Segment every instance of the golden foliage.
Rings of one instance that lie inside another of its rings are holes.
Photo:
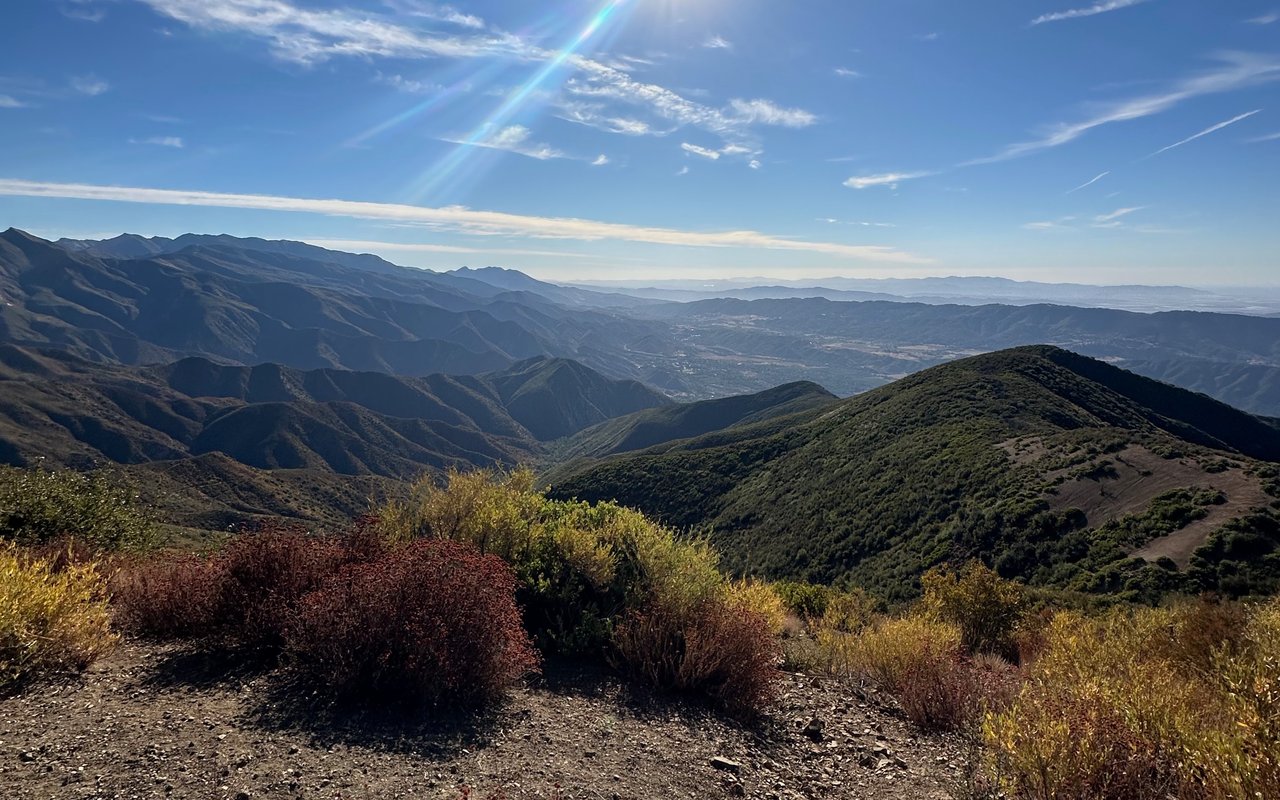
[[[781,635],[787,622],[788,610],[772,585],[766,582],[750,578],[743,578],[728,585],[727,589],[729,605],[759,614],[764,620],[771,634],[775,636]]]
[[[104,582],[93,564],[74,564],[58,571],[47,561],[30,557],[11,544],[0,545],[0,689],[51,672],[82,669],[114,645],[116,638],[110,631],[110,618],[106,603]]]
[[[1044,650],[1030,668],[1029,679],[1008,709],[987,715],[983,732],[994,772],[1008,795],[1021,798],[1184,798],[1188,800],[1222,800],[1280,796],[1280,600],[1252,609],[1232,637],[1209,646],[1190,622],[1206,612],[1192,607],[1117,611],[1097,620],[1070,613],[1058,613],[1047,629]]]

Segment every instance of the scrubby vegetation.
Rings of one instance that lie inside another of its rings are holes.
[[[926,576],[923,600],[897,616],[878,616],[859,630],[845,633],[816,620],[812,627],[824,669],[871,683],[894,697],[903,714],[923,729],[960,730],[982,744],[982,781],[991,792],[1026,800],[1135,798],[1197,800],[1280,796],[1280,600],[1250,605],[1213,599],[1184,600],[1164,608],[1121,606],[1096,614],[1032,607],[1023,589],[972,563],[955,572],[936,571]]]
[[[0,538],[15,541],[23,545],[39,545],[70,537],[99,550],[144,550],[155,542],[156,531],[154,523],[135,501],[134,492],[114,480],[110,474],[99,472],[86,474],[65,470],[21,469],[0,465]]]
[[[1122,610],[1094,620],[1071,613],[1058,614],[1046,631],[1045,648],[1028,668],[1026,680],[1012,704],[984,720],[984,735],[993,771],[1001,787],[1014,797],[1147,798],[1248,798],[1280,796],[1280,603],[1274,601],[1248,609],[1239,620],[1234,612],[1190,604],[1170,609]],[[1204,627],[1210,617],[1227,624]]]
[[[1234,409],[1054,348],[1030,347],[992,353],[939,366],[853,398],[779,429],[766,424],[740,427],[586,465],[554,486],[553,497],[619,501],[678,527],[709,527],[729,569],[773,578],[864,587],[889,602],[907,602],[920,596],[919,576],[935,565],[978,558],[1028,585],[1110,595],[1125,601],[1153,602],[1168,594],[1209,591],[1238,596],[1273,591],[1280,579],[1280,512],[1266,510],[1201,548],[1198,569],[1180,573],[1130,558],[1129,553],[1152,539],[1174,532],[1209,512],[1220,495],[1202,488],[1223,475],[1224,463],[1259,464],[1244,457],[1223,461],[1226,448],[1263,458],[1275,458],[1275,430]],[[1104,507],[1111,483],[1129,446],[1167,455],[1176,488],[1140,509],[1118,511]],[[1053,493],[1072,480],[1094,489],[1076,505],[1063,505]],[[1171,469],[1178,458],[1203,467],[1194,474]],[[1009,453],[1028,441],[1037,447]]]
[[[551,501],[536,489],[529,471],[450,473],[443,484],[425,478],[345,537],[318,537],[291,530],[268,530],[236,537],[222,550],[205,556],[167,554],[135,561],[121,570],[113,581],[118,622],[135,635],[247,647],[269,656],[284,652],[301,673],[345,699],[382,700],[399,692],[428,703],[487,701],[536,664],[532,644],[548,656],[592,659],[610,663],[660,689],[703,695],[735,712],[757,712],[768,697],[777,674],[778,634],[785,616],[782,602],[767,584],[729,581],[717,569],[716,553],[702,540],[683,538],[635,512],[610,504]]]
[[[1280,796],[1280,601],[1183,600],[1167,606],[1064,607],[1063,598],[1003,577],[977,561],[923,573],[919,601],[889,609],[864,589],[725,577],[707,540],[682,535],[618,504],[548,499],[528,471],[450,473],[443,483],[424,479],[343,535],[322,536],[278,526],[240,534],[212,552],[137,553],[124,543],[76,548],[34,537],[31,547],[8,541],[0,551],[0,687],[83,667],[113,644],[117,634],[189,642],[285,669],[323,698],[406,709],[491,703],[547,659],[592,659],[657,690],[696,696],[744,717],[769,710],[781,666],[825,672],[874,687],[921,731],[957,731],[980,746],[981,781],[992,791],[1013,799],[1104,798],[1211,800]],[[1212,495],[1168,494],[1144,520],[1182,518],[1214,500]]]
[[[426,479],[413,486],[408,499],[392,502],[377,514],[381,534],[390,540],[441,539],[467,543],[508,563],[520,581],[517,593],[528,629],[542,651],[554,655],[605,659],[658,688],[706,695],[737,711],[754,711],[768,695],[775,677],[777,640],[784,616],[782,603],[768,586],[749,582],[729,583],[717,568],[717,554],[704,540],[683,538],[638,513],[614,504],[550,500],[534,488],[533,474],[524,469],[503,475],[451,472],[443,485]]]
[[[68,565],[59,570],[48,561],[33,556],[10,543],[0,543],[0,691],[7,690],[26,681],[46,674],[81,669],[112,646],[116,639],[110,630],[105,588],[101,575],[93,565]]]
[[[470,545],[446,541],[428,540],[388,548],[373,558],[347,564],[317,590],[305,596],[287,630],[286,645],[310,678],[341,696],[401,704],[472,704],[494,699],[518,679],[537,669],[537,658],[523,626],[514,600],[515,578],[498,557],[481,555]]]

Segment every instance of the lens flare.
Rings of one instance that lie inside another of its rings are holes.
[[[509,94],[501,104],[468,134],[460,139],[457,145],[410,187],[409,195],[418,200],[436,193],[445,183],[455,179],[466,162],[479,155],[484,148],[476,147],[506,127],[540,90],[545,90],[558,75],[562,79],[566,66],[594,38],[611,23],[616,23],[621,9],[628,4],[630,0],[610,0],[603,4],[576,35],[542,64],[531,76]],[[375,128],[369,135],[394,126],[437,105],[436,97]]]

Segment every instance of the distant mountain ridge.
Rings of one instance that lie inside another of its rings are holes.
[[[554,453],[558,461],[568,462],[578,459],[597,459],[621,453],[644,449],[735,427],[826,408],[838,401],[838,397],[812,382],[796,382],[757,393],[669,406],[661,406],[608,420],[580,431],[559,444]],[[557,472],[571,467],[561,466]]]
[[[322,469],[348,475],[368,474],[404,478],[425,470],[512,465],[534,459],[545,439],[643,408],[671,404],[667,397],[634,381],[613,381],[572,362],[533,358],[510,369],[478,376],[436,375],[414,378],[326,369],[305,371],[267,364],[250,367],[228,366],[193,357],[170,365],[133,368],[96,365],[57,351],[44,352],[0,344],[0,461],[26,465],[40,460],[82,468],[111,461],[130,465],[221,452],[253,468]],[[563,391],[566,374],[574,381],[573,391]]]
[[[157,364],[194,356],[229,364],[275,363],[306,370],[332,368],[403,375],[484,374],[537,355],[574,360],[611,378],[639,380],[681,400],[703,400],[759,392],[789,382],[810,381],[845,396],[871,389],[932,365],[1005,347],[1044,343],[1060,346],[1199,391],[1255,413],[1280,417],[1280,317],[1178,312],[1154,314],[1054,305],[940,305],[872,300],[861,294],[836,301],[813,298],[660,302],[549,284],[508,269],[486,268],[437,273],[392,265],[374,256],[346,254],[300,243],[190,234],[171,239],[125,236],[99,242],[66,240],[60,245],[11,229],[0,236],[0,341],[38,348],[55,347],[100,363]],[[771,293],[771,287],[747,287],[747,293]],[[1025,286],[998,280],[993,287]]]

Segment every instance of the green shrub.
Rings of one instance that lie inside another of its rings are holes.
[[[790,581],[782,581],[773,584],[775,591],[790,611],[805,620],[819,619],[825,614],[829,600],[834,591],[831,587],[806,582]]]
[[[31,557],[10,543],[0,545],[0,691],[53,672],[82,669],[114,644],[116,638],[110,633],[105,587],[96,567],[91,564],[71,565],[56,571],[47,561]]]
[[[8,539],[24,545],[39,545],[63,538],[77,539],[100,551],[117,550],[143,550],[155,543],[156,531],[154,523],[140,507],[133,492],[118,484],[101,472],[84,474],[65,470],[51,471],[0,466],[0,539]]]
[[[994,571],[977,562],[971,562],[958,572],[950,572],[935,568],[922,575],[923,598],[921,606],[926,614],[959,627],[963,646],[970,653],[992,653],[1004,656],[1012,660],[1017,658],[1015,633],[1027,607],[1023,589],[1019,584],[1003,579]]]
[[[675,533],[635,512],[610,503],[589,504],[573,501],[551,501],[533,487],[532,473],[520,470],[510,473],[450,473],[442,485],[426,477],[411,488],[408,499],[391,503],[378,511],[378,530],[391,541],[433,538],[465,542],[507,561],[520,581],[518,600],[524,609],[527,627],[543,652],[603,657],[610,646],[613,629],[625,612],[658,602],[667,607],[688,609],[724,591],[724,580],[718,570],[715,552],[703,541],[680,539]]]

